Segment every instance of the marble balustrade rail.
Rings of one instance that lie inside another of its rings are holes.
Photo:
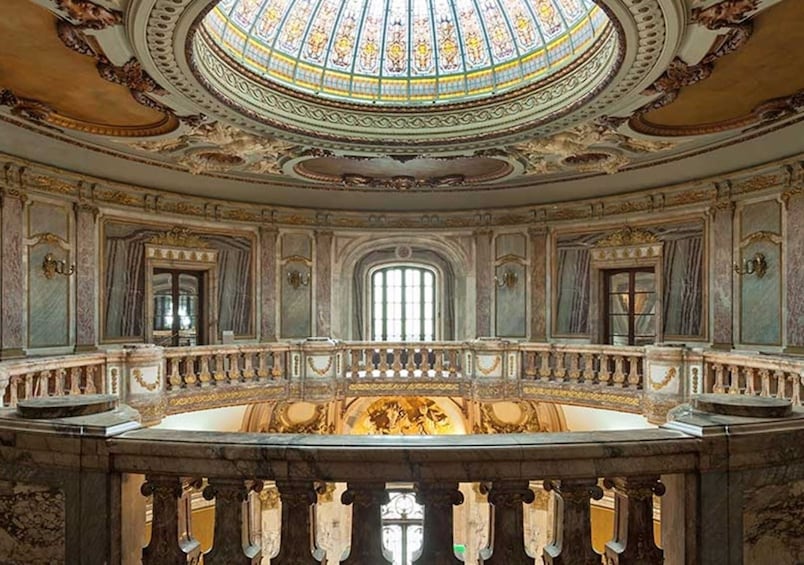
[[[19,359],[0,363],[0,406],[16,406],[18,400],[43,397],[103,393],[110,392],[106,377],[107,355],[102,352],[71,355],[32,359]]]
[[[592,549],[590,502],[602,496],[601,484],[612,489],[617,500],[614,537],[605,552],[610,563],[652,565],[665,563],[663,551],[653,541],[654,496],[666,493],[661,476],[691,474],[698,468],[699,440],[676,430],[662,429],[593,433],[431,437],[276,435],[146,429],[122,434],[107,443],[114,473],[145,475],[141,494],[152,497],[152,538],[142,553],[142,564],[186,563],[198,558],[198,543],[192,540],[192,513],[187,510],[192,489],[202,490],[204,498],[214,501],[216,515],[213,546],[204,557],[204,563],[260,563],[259,496],[248,494],[262,489],[264,480],[274,481],[282,504],[279,553],[271,563],[316,564],[325,557],[311,545],[316,526],[311,514],[322,482],[344,482],[348,486],[340,502],[352,507],[351,548],[345,564],[385,564],[380,506],[387,500],[387,483],[413,484],[418,502],[424,506],[424,540],[419,564],[459,563],[453,552],[453,507],[463,502],[458,485],[467,482],[480,483],[493,509],[490,527],[494,533],[484,564],[533,564],[525,549],[523,503],[533,502],[535,495],[529,484],[541,480],[563,509],[554,516],[553,542],[545,548],[544,561],[551,564],[600,563],[601,557]],[[177,529],[185,536],[177,539]]]
[[[724,393],[788,399],[796,406],[801,406],[804,399],[804,358],[768,355],[755,353],[705,351],[704,356],[703,388],[704,392]]]

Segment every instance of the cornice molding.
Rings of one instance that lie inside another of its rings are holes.
[[[804,155],[749,169],[734,172],[727,177],[721,176],[626,194],[554,204],[434,213],[423,216],[418,212],[391,212],[377,213],[263,206],[219,199],[208,199],[121,183],[71,172],[0,153],[5,175],[0,180],[0,189],[40,193],[93,205],[105,210],[127,210],[183,218],[189,222],[198,221],[249,224],[258,227],[303,227],[342,231],[376,229],[464,230],[469,232],[497,227],[541,227],[591,221],[603,223],[631,220],[638,216],[688,215],[692,212],[704,212],[722,201],[720,187],[728,186],[727,203],[764,192],[781,194],[791,187],[791,171],[801,170]]]

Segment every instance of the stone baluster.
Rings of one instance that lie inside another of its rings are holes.
[[[244,533],[243,520],[248,511],[246,502],[248,498],[249,489],[243,480],[231,479],[212,479],[202,493],[206,500],[215,500],[215,522],[212,548],[204,556],[204,565],[258,565],[261,561],[261,547],[252,544],[249,536]]]
[[[200,368],[198,376],[200,382],[202,386],[207,386],[212,379],[212,374],[209,367],[210,363],[210,355],[204,354],[199,356],[199,360]]]
[[[569,367],[567,373],[568,378],[569,376],[569,381],[573,382],[577,382],[579,379],[581,374],[579,368],[579,355],[574,352],[567,352],[566,354],[569,358]]]
[[[94,394],[98,392],[97,387],[95,382],[95,378],[97,366],[91,365],[84,367],[85,381],[85,386],[83,392],[85,394]]]
[[[759,372],[761,387],[760,396],[765,397],[770,397],[770,371],[767,369],[761,369]]]
[[[750,367],[742,367],[743,374],[745,381],[745,395],[755,395],[756,391],[754,375],[754,369]]]
[[[364,352],[364,359],[365,363],[364,368],[366,378],[373,376],[374,364],[373,356],[374,354],[374,348],[366,348]]]
[[[394,347],[392,355],[393,355],[393,359],[391,368],[393,372],[393,377],[400,377],[400,372],[402,368],[401,360],[401,356],[402,348]]]
[[[639,364],[640,358],[637,356],[628,356],[629,366],[629,371],[627,379],[628,387],[631,388],[637,388],[641,383],[641,376],[639,370]]]
[[[311,506],[317,501],[316,492],[312,482],[304,481],[277,481],[276,485],[281,497],[281,543],[279,553],[271,561],[271,565],[301,565],[306,563],[313,565],[319,563],[312,555],[311,540],[314,526],[311,515]]]
[[[27,372],[24,376],[24,400],[32,398],[33,394],[33,374]],[[78,393],[80,395],[80,389]]]
[[[800,383],[802,383],[802,377],[798,373],[792,372],[788,376],[788,380],[791,385],[791,403],[795,406],[801,406],[801,388]]]
[[[19,376],[12,376],[9,380],[9,391],[10,389],[9,406],[12,407],[17,407],[18,398]]]
[[[216,382],[220,383],[226,380],[225,357],[223,353],[219,353],[215,355],[216,363],[215,361],[215,367],[214,378]]]
[[[541,362],[540,368],[538,373],[542,381],[548,381],[552,375],[552,370],[550,364],[550,351],[540,351],[539,354]]]
[[[355,378],[359,376],[360,366],[360,354],[361,350],[353,347],[350,351],[350,365],[351,377]]]
[[[80,377],[81,375],[79,367],[72,367],[69,369],[70,383],[70,395],[81,395],[80,382]]]
[[[777,387],[776,398],[782,399],[786,399],[786,390],[785,375],[784,371],[778,370],[774,372],[774,377],[777,382]]]
[[[256,376],[256,372],[253,366],[253,351],[244,351],[243,354],[244,361],[243,374],[243,378],[245,382],[252,381]]]
[[[278,379],[282,377],[283,373],[284,353],[282,352],[273,352],[273,364],[271,374],[274,379]]]
[[[449,351],[449,377],[454,379],[457,375],[458,371],[458,351],[453,349]]]
[[[606,479],[603,483],[607,488],[615,488],[615,532],[613,540],[606,544],[605,553],[607,565],[661,565],[664,561],[663,551],[655,545],[653,529],[653,495],[661,496],[665,492],[664,485],[655,477],[627,477],[623,478]]]
[[[406,368],[408,377],[414,377],[414,372],[416,368],[415,359],[415,350],[412,346],[407,349],[407,359]]]
[[[383,347],[377,349],[379,358],[378,367],[379,372],[381,377],[386,377],[389,368],[388,361],[388,350]]]
[[[596,375],[594,367],[594,354],[590,352],[583,352],[583,362],[584,366],[582,375],[583,381],[589,383],[593,383],[595,379]]]
[[[553,374],[556,381],[560,382],[564,382],[567,372],[565,366],[565,355],[563,351],[555,351],[554,354],[555,364]]]
[[[268,357],[270,352],[264,350],[260,350],[258,354],[258,360],[257,379],[261,381],[267,379],[270,375],[268,363]]]
[[[625,381],[625,377],[623,365],[624,364],[624,360],[622,355],[614,355],[615,369],[612,378],[613,382],[615,386],[622,386]]]
[[[594,551],[592,544],[590,514],[590,499],[600,500],[604,493],[597,483],[597,479],[576,479],[578,480],[545,481],[544,488],[549,491],[553,491],[555,501],[553,539],[543,550],[543,560],[546,565],[601,565],[601,556]]]
[[[534,378],[537,374],[536,363],[535,361],[536,353],[532,351],[523,352],[524,358],[524,375],[529,378]]]
[[[179,368],[180,361],[179,358],[167,358],[166,362],[170,363],[170,373],[168,377],[168,381],[171,389],[176,389],[180,388],[182,383],[182,379]]]
[[[728,394],[740,394],[740,380],[739,378],[740,374],[739,367],[734,365],[729,365],[728,369],[730,378],[729,381],[729,385]]]
[[[721,394],[725,392],[724,373],[724,368],[722,364],[716,363],[712,365],[714,371],[714,375],[715,379],[712,390],[713,393]]]
[[[186,384],[191,386],[196,384],[198,378],[195,369],[195,358],[193,354],[189,354],[184,357],[184,371],[183,380]]]
[[[34,388],[33,394],[32,396],[36,398],[47,397],[48,395],[48,381],[49,371],[39,371],[34,377],[36,381]]]
[[[488,501],[492,506],[493,534],[492,532],[493,545],[491,557],[483,561],[484,565],[532,565],[535,560],[527,555],[524,545],[524,521],[523,503],[530,504],[536,497],[526,481],[494,481],[488,495]]]
[[[61,368],[56,370],[55,396],[63,396],[65,393],[65,370]]]
[[[429,376],[429,372],[431,369],[430,358],[430,349],[426,347],[422,347],[420,350],[421,354],[421,363],[420,361],[421,376],[425,377]]]
[[[444,377],[443,362],[443,351],[439,349],[433,349],[434,360],[434,364],[433,368],[435,377]]]
[[[347,489],[342,496],[342,503],[353,506],[352,519],[352,540],[350,552],[348,558],[343,561],[344,565],[378,565],[386,563],[383,553],[381,518],[381,506],[387,503],[388,498],[384,483],[372,482],[374,483],[347,483]]]
[[[598,383],[605,385],[608,385],[611,379],[611,374],[609,370],[609,355],[605,353],[599,353],[598,356],[599,367],[598,374]]]
[[[463,500],[463,495],[458,489],[457,483],[437,483],[429,482],[420,486],[417,496],[419,503],[424,505],[424,528],[421,557],[416,562],[425,565],[459,565],[463,562],[455,556],[453,546],[453,506],[461,504]]]
[[[149,475],[140,492],[145,496],[152,496],[152,513],[151,538],[149,545],[142,549],[142,565],[186,565],[197,561],[192,561],[179,541],[180,521],[178,501],[183,495],[182,481],[179,477],[156,475]]]
[[[235,351],[228,354],[229,365],[228,372],[228,377],[230,382],[239,382],[242,377],[242,373],[240,363],[241,356],[239,351]]]

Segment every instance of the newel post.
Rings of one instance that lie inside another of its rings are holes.
[[[140,412],[143,425],[151,425],[158,424],[164,416],[166,407],[165,392],[165,380],[164,369],[165,361],[162,347],[149,344],[124,345],[125,355],[123,371],[123,389],[125,393],[125,402]]]

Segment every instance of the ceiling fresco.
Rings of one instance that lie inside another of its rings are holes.
[[[804,1],[789,0],[343,0],[5,0],[0,7],[0,152],[106,178],[155,188],[269,204],[376,209],[461,208],[471,205],[506,206],[610,194],[688,178],[696,170],[715,175],[804,152],[804,80],[800,71],[804,53]],[[765,138],[793,141],[761,146]],[[338,193],[361,194],[360,198],[338,199]]]

